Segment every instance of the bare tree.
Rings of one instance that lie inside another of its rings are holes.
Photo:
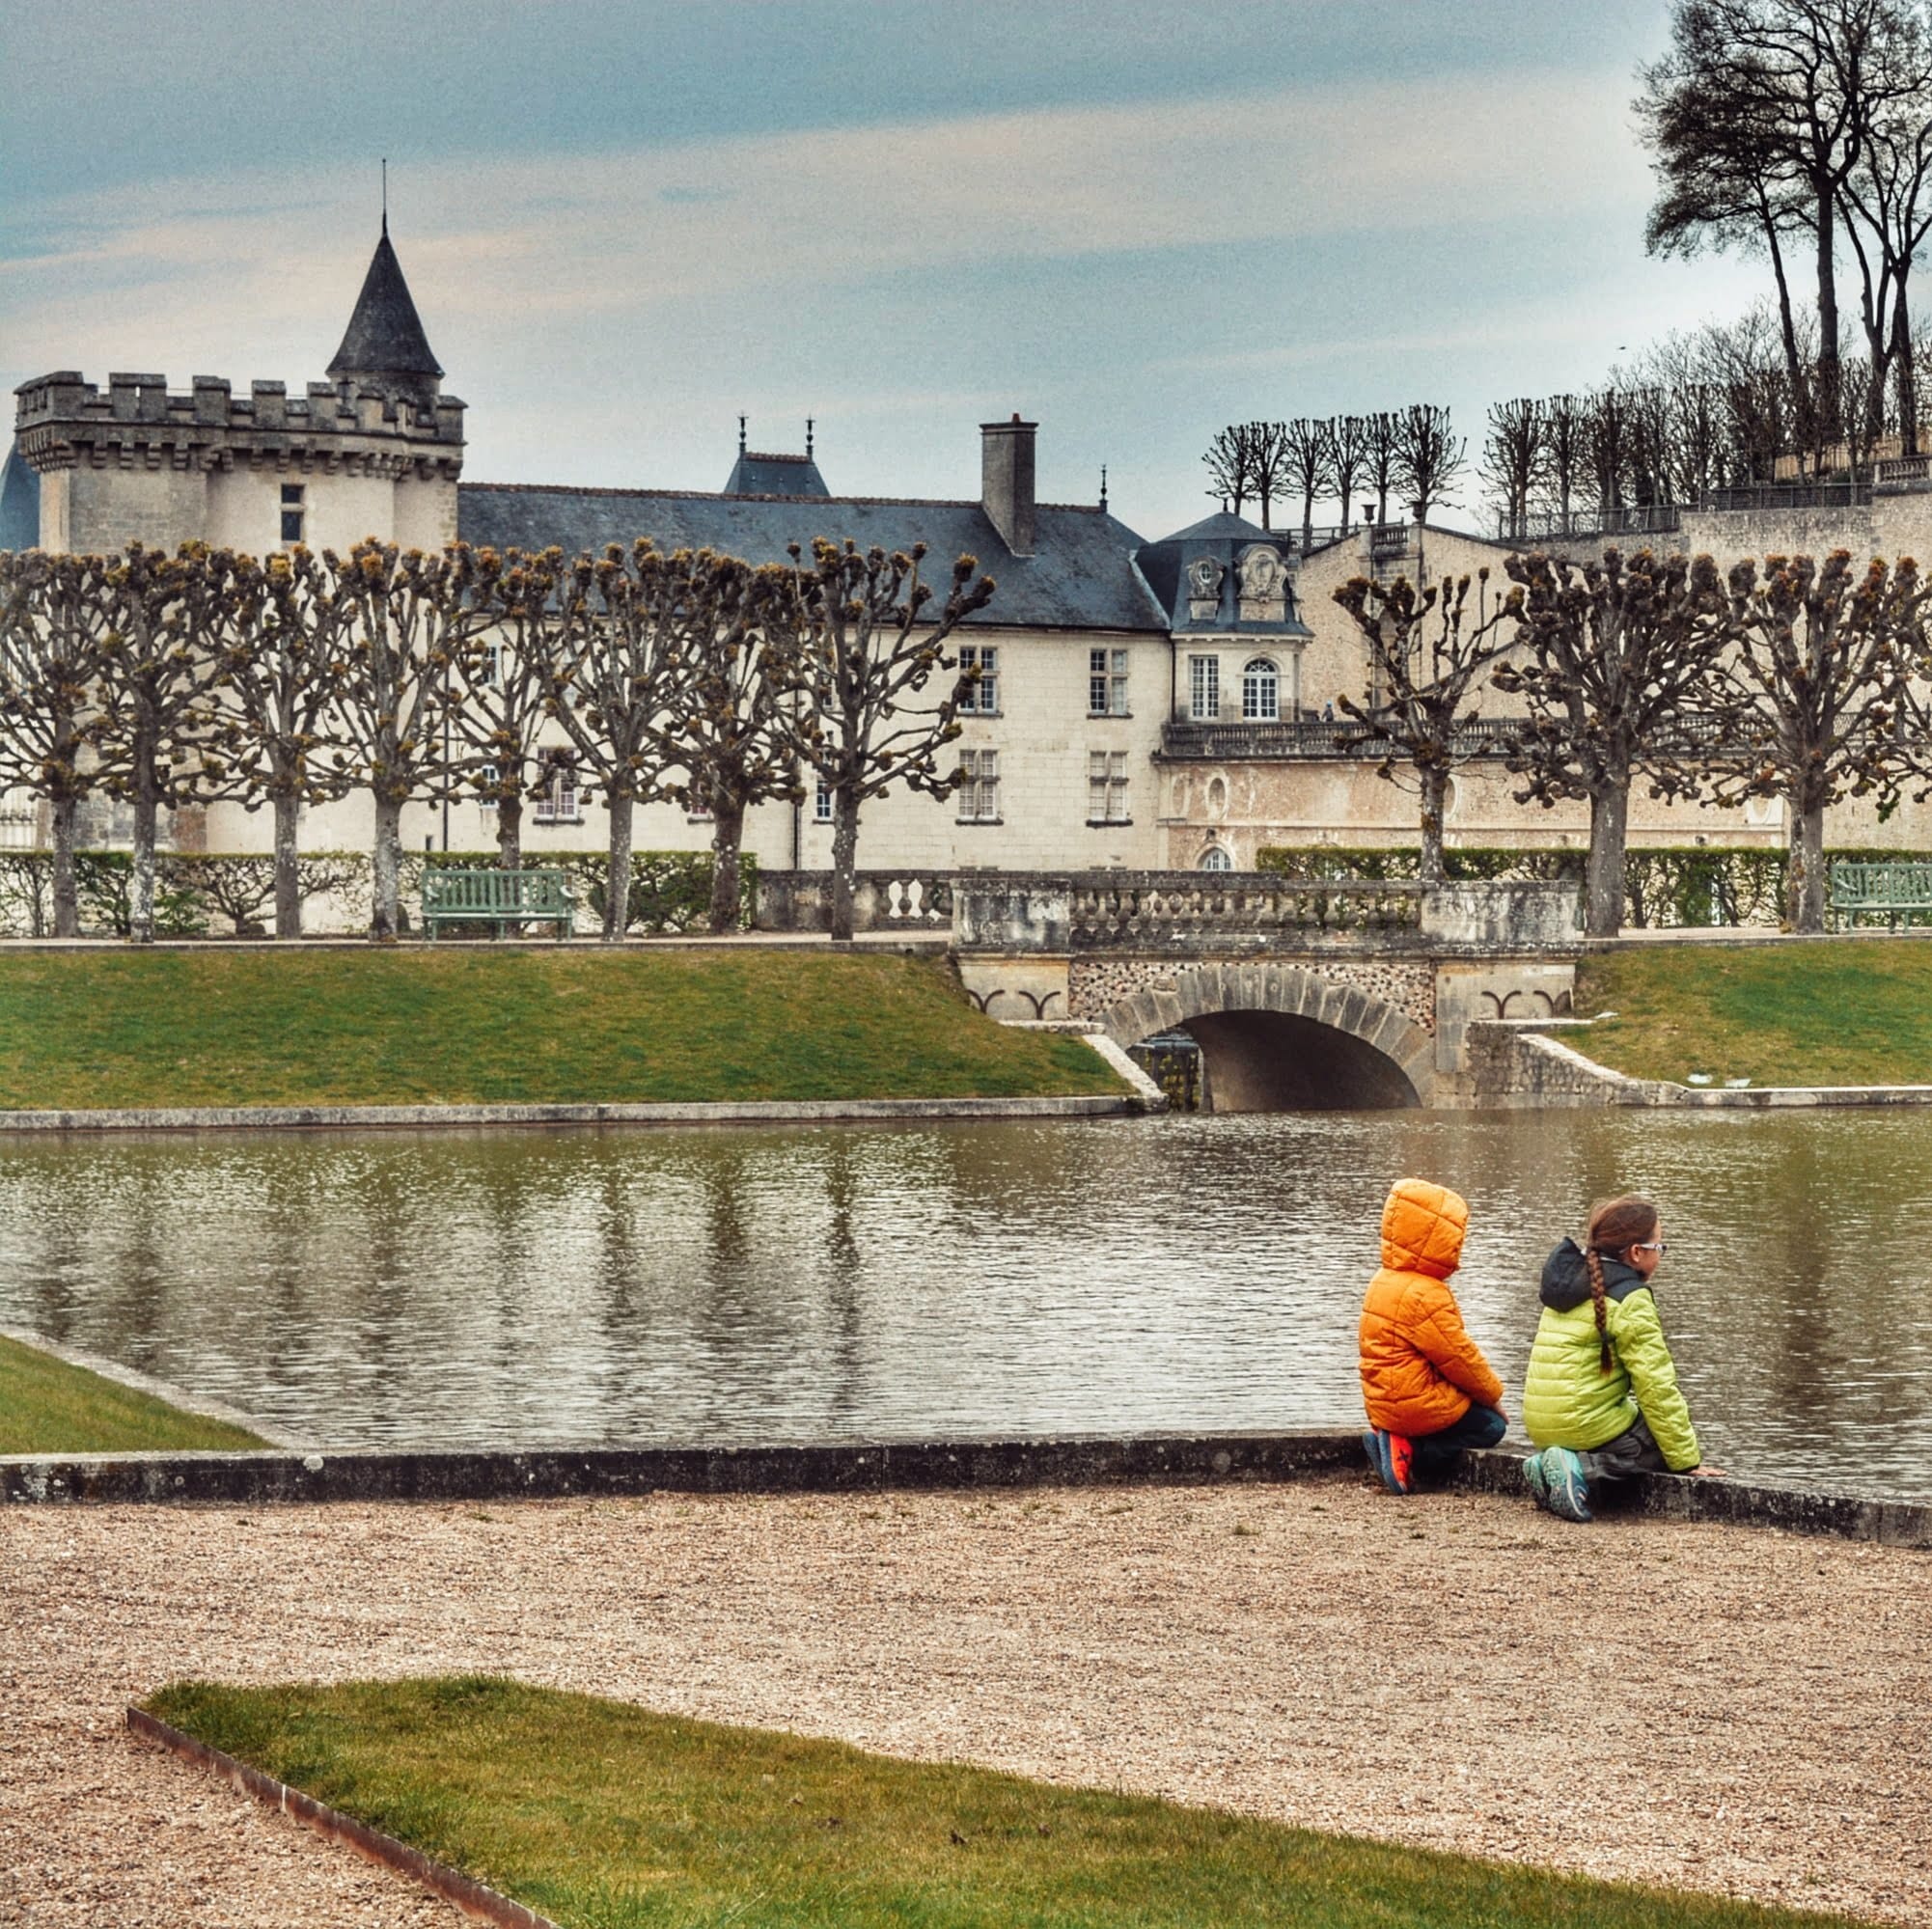
[[[1586,468],[1585,430],[1586,405],[1573,396],[1565,394],[1552,397],[1544,403],[1544,438],[1545,457],[1543,481],[1548,502],[1565,529],[1572,511],[1574,497]]]
[[[993,595],[995,586],[969,555],[957,559],[944,604],[931,611],[935,592],[919,577],[925,547],[891,553],[815,539],[810,566],[795,545],[788,599],[771,621],[789,630],[784,645],[800,676],[791,746],[830,793],[833,812],[833,939],[851,940],[861,805],[899,785],[917,792],[943,796],[957,785],[960,770],[940,768],[941,751],[961,734],[956,711],[977,678],[942,648],[952,632]],[[941,673],[951,675],[938,701],[926,709],[910,705]]]
[[[1410,404],[1395,418],[1395,477],[1401,488],[1413,504],[1417,520],[1426,522],[1430,508],[1445,499],[1463,471],[1466,440],[1453,434],[1449,408],[1430,404]]]
[[[1332,426],[1326,421],[1300,417],[1284,425],[1284,459],[1286,475],[1302,501],[1302,538],[1305,551],[1311,538],[1313,502],[1331,489],[1333,481]]]
[[[1646,550],[1627,559],[1612,548],[1599,564],[1576,565],[1541,555],[1506,558],[1505,570],[1522,591],[1513,644],[1520,660],[1498,664],[1492,678],[1499,689],[1524,697],[1528,713],[1508,764],[1526,782],[1516,800],[1551,806],[1569,800],[1587,801],[1590,813],[1590,845],[1587,871],[1586,928],[1591,936],[1614,936],[1620,925],[1624,897],[1628,804],[1631,782],[1641,769],[1667,784],[1682,752],[1693,700],[1708,696],[1730,633],[1725,587],[1710,558],[1656,557]]]
[[[1778,796],[1785,803],[1790,824],[1785,920],[1792,930],[1822,931],[1827,903],[1823,819],[1828,806],[1847,796],[1895,797],[1908,766],[1908,735],[1901,731],[1909,677],[1924,653],[1926,591],[1910,560],[1891,567],[1875,559],[1861,574],[1848,552],[1839,549],[1819,566],[1808,556],[1766,558],[1761,580],[1755,563],[1740,562],[1729,575],[1728,730],[1743,752],[1712,757],[1701,775],[1718,801],[1736,802],[1749,795]]]
[[[1289,425],[1258,420],[1246,425],[1251,490],[1260,505],[1262,529],[1271,529],[1272,506],[1293,475],[1293,455]]]
[[[136,944],[152,943],[154,932],[155,859],[159,811],[230,794],[233,729],[211,698],[222,672],[221,648],[238,595],[235,557],[192,543],[174,556],[136,543],[109,561],[98,581],[105,606],[97,666],[99,716],[92,735],[102,787],[130,803],[134,819],[128,934]]]
[[[1210,477],[1208,494],[1237,515],[1242,514],[1252,486],[1251,425],[1228,425],[1218,431],[1202,458]]]
[[[1340,505],[1339,524],[1345,529],[1354,522],[1356,491],[1368,472],[1370,433],[1368,421],[1361,416],[1346,415],[1334,418],[1330,424],[1331,480]]]
[[[1625,486],[1630,461],[1630,416],[1628,397],[1614,385],[1607,385],[1587,397],[1583,424],[1583,443],[1587,474],[1594,490],[1601,527],[1613,527],[1616,512],[1625,507]]]
[[[1366,418],[1366,479],[1376,491],[1376,522],[1381,523],[1388,521],[1388,501],[1399,474],[1399,442],[1397,417],[1392,412],[1378,411]]]
[[[104,559],[32,551],[0,553],[0,788],[24,787],[47,801],[51,822],[54,935],[78,936],[78,895],[74,865],[75,826],[79,805],[97,786],[90,743],[99,716],[96,681],[104,626]]]
[[[300,809],[341,797],[349,779],[328,753],[341,749],[333,721],[342,691],[340,610],[333,578],[304,546],[257,562],[247,557],[232,558],[235,592],[215,641],[218,667],[217,701],[232,722],[229,742],[245,808],[254,812],[265,799],[273,813],[273,897],[277,939],[299,937],[305,888],[298,850]]]
[[[324,551],[324,562],[334,577],[342,625],[339,648],[342,674],[330,723],[340,770],[356,785],[370,789],[374,804],[371,938],[377,943],[393,943],[400,931],[400,814],[405,802],[445,795],[452,777],[442,753],[441,734],[451,695],[451,645],[463,620],[460,597],[453,592],[451,560],[367,539],[356,544],[345,562]]]
[[[1546,418],[1543,403],[1524,398],[1489,406],[1489,434],[1485,445],[1483,476],[1498,509],[1501,534],[1519,539],[1527,534],[1530,500],[1544,468]]]
[[[1447,791],[1457,760],[1457,731],[1479,714],[1474,700],[1483,675],[1513,643],[1513,630],[1502,626],[1517,613],[1518,591],[1494,610],[1487,609],[1487,570],[1479,572],[1476,608],[1469,609],[1471,578],[1466,575],[1419,592],[1403,578],[1387,587],[1358,576],[1335,592],[1335,599],[1354,620],[1365,642],[1369,668],[1366,699],[1360,704],[1343,695],[1339,706],[1361,730],[1339,733],[1341,743],[1386,745],[1378,775],[1394,782],[1399,762],[1413,771],[1420,794],[1421,875],[1424,883],[1440,883],[1444,874],[1444,841]]]

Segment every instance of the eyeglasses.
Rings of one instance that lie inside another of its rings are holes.
[[[1668,1252],[1668,1241],[1660,1240],[1645,1242],[1635,1242],[1632,1250],[1647,1250],[1656,1252],[1661,1257]]]

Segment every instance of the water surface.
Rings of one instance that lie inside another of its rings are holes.
[[[1709,1457],[1736,1473],[1891,1494],[1932,1493],[1932,1309],[1926,1288],[1932,1116],[1899,1112],[1773,1117],[1630,1114],[1336,1114],[953,1126],[649,1131],[631,1129],[14,1140],[0,1152],[0,1319],[102,1353],[335,1446],[712,1442],[1356,1423],[1354,1327],[1387,1183],[1411,1171],[1454,1185],[1474,1201],[1473,1233],[1457,1286],[1472,1329],[1516,1393],[1535,1320],[1534,1281],[1545,1252],[1598,1194],[1642,1187],[1663,1201],[1670,1253],[1657,1282],[1664,1318]]]

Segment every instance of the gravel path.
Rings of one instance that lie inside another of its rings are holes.
[[[1932,1555],[1650,1521],[1570,1529],[1506,1500],[1451,1494],[1397,1503],[1351,1479],[1280,1487],[957,1495],[210,1510],[18,1508],[0,1516],[0,1678],[12,1725],[0,1753],[0,1924],[448,1927],[455,1914],[124,1735],[123,1702],[182,1674],[262,1680],[486,1668],[714,1719],[781,1725],[912,1755],[971,1759],[1054,1779],[1125,1786],[1330,1829],[1932,1924],[1932,1880],[1920,1845],[1932,1797]]]

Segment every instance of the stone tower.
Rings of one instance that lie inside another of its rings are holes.
[[[441,393],[441,374],[387,233],[386,220],[329,377],[291,398],[282,382],[255,381],[246,398],[235,396],[227,379],[196,375],[187,393],[170,393],[164,374],[112,373],[105,394],[72,371],[41,376],[16,390],[16,448],[39,481],[41,547],[80,552],[111,550],[135,540],[167,548],[195,538],[259,555],[295,542],[345,549],[365,536],[430,549],[455,539],[465,404]]]

